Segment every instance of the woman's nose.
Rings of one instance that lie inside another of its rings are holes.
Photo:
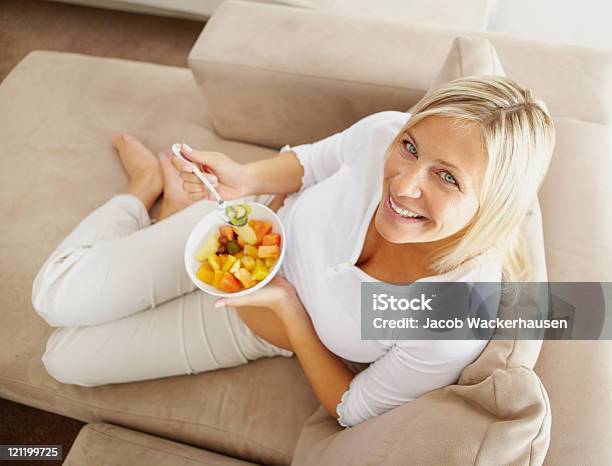
[[[396,191],[399,196],[403,196],[415,198],[420,198],[422,194],[422,191],[420,186],[421,182],[421,176],[418,170],[408,170],[403,173],[399,175],[398,180],[397,187],[397,191]]]

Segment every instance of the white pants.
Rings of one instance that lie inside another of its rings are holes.
[[[50,326],[59,327],[50,336],[42,359],[48,373],[59,382],[88,386],[135,381],[201,372],[239,365],[266,356],[293,356],[291,352],[271,344],[254,334],[242,321],[234,308],[212,308],[215,298],[199,290],[188,277],[184,264],[184,245],[195,224],[205,215],[215,209],[217,203],[203,200],[153,225],[145,207],[137,197],[127,194],[115,196],[84,219],[54,251],[39,271],[33,283],[32,302],[37,312]],[[249,198],[267,204],[274,196],[263,195]]]

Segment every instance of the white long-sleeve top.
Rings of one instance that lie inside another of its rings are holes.
[[[283,147],[281,151],[292,150],[304,168],[301,190],[288,197],[278,213],[285,229],[287,252],[280,273],[294,286],[312,321],[317,334],[323,344],[332,352],[346,360],[372,364],[355,376],[337,407],[340,425],[349,427],[417,398],[427,392],[456,382],[463,368],[475,360],[487,344],[486,340],[465,341],[459,340],[361,340],[360,285],[362,281],[379,282],[355,265],[363,247],[367,230],[382,195],[384,154],[388,146],[411,115],[403,112],[385,111],[365,117],[347,129],[315,143]],[[448,273],[425,278],[417,281],[501,282],[501,265],[496,250],[492,249]]]

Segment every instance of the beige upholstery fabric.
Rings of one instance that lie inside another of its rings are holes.
[[[157,437],[132,430],[104,423],[95,423],[84,426],[79,433],[69,453],[65,458],[63,466],[132,466],[136,465],[157,466],[247,466],[255,464],[248,462],[170,441]]]
[[[190,64],[209,104],[211,124],[222,137],[279,148],[285,145],[312,142],[349,126],[363,116],[387,109],[408,109],[420,99],[437,75],[454,38],[467,32],[457,29],[446,29],[367,18],[345,17],[328,13],[232,0],[226,0],[209,21],[190,55]],[[500,34],[468,32],[487,38],[495,48],[508,75],[533,89],[547,103],[552,114],[558,119],[563,117],[588,123],[610,125],[612,121],[612,90],[610,86],[612,51],[600,51],[514,39]],[[608,149],[599,140],[593,149]]]
[[[478,75],[489,75],[506,76],[496,51],[488,40],[477,36],[459,36],[453,42],[450,50],[436,78],[432,83],[431,87],[463,77]]]
[[[5,221],[1,231],[2,278],[0,292],[0,397],[89,422],[106,421],[259,463],[288,465],[303,424],[318,405],[296,359],[278,358],[256,361],[242,367],[208,373],[136,383],[89,388],[61,384],[47,375],[40,359],[51,330],[35,313],[31,304],[31,285],[36,272],[55,247],[85,215],[127,186],[127,178],[110,143],[111,134],[124,130],[140,137],[154,150],[166,148],[180,139],[197,148],[222,151],[242,161],[274,155],[274,151],[219,139],[206,125],[207,112],[189,70],[140,63],[49,52],[33,52],[0,84],[0,140],[5,168],[0,174],[0,211]]]
[[[484,382],[472,385],[454,385],[428,393],[417,400],[349,429],[338,431],[337,425],[321,407],[310,419],[305,426],[295,453],[293,465],[332,464],[336,466],[369,464],[394,466],[407,464],[424,465],[445,465],[542,464],[548,441],[547,426],[542,424],[542,419],[548,416],[541,383],[533,371],[520,367],[505,371],[499,370]],[[541,427],[544,433],[533,437]]]

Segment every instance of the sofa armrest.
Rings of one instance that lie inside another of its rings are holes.
[[[315,464],[352,465],[376,464],[382,466],[409,465],[512,464],[538,465],[543,463],[550,442],[551,419],[549,400],[541,382],[533,370],[525,367],[516,367],[508,369],[499,369],[481,382],[471,385],[452,385],[432,391],[417,399],[345,430],[321,406],[306,423],[298,441],[291,466],[307,466]]]
[[[222,466],[255,466],[253,463],[205,450],[137,431],[105,423],[92,423],[84,426],[79,433],[63,464],[67,466],[76,466],[101,465],[128,466],[138,464],[151,466],[160,465],[187,466],[209,465]]]
[[[222,137],[275,148],[314,141],[346,128],[364,116],[383,110],[406,110],[422,97],[435,77],[458,30],[414,26],[375,18],[342,16],[333,13],[252,2],[229,0],[219,7],[208,22],[189,55],[189,65],[207,101],[213,127]],[[416,33],[420,40],[412,39]]]

